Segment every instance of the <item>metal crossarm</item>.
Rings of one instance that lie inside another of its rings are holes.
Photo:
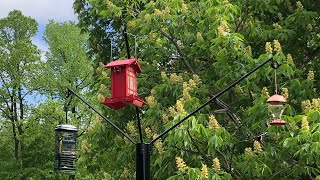
[[[206,102],[201,105],[178,122],[174,125],[163,132],[151,141],[150,140],[150,144],[152,144],[159,139],[165,135],[170,131],[178,126],[183,122],[206,106],[213,101],[214,101],[219,97],[232,88],[237,84],[259,69],[260,68],[269,62],[273,62],[270,64],[273,65],[275,64],[273,59],[272,57],[270,58],[264,62],[252,69],[237,80],[235,81],[227,87],[212,97]]]
[[[76,93],[72,90],[70,88],[66,88],[68,89],[68,92],[70,92],[77,97],[84,103],[89,107],[101,117],[108,123],[113,127],[120,133],[124,136],[131,142],[134,144],[136,144],[136,143],[129,135],[124,132],[112,122],[110,120],[97,110],[89,103],[83,98]]]

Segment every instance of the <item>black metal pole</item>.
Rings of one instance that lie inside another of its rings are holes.
[[[136,146],[136,180],[142,180],[144,175],[142,174],[144,174],[143,167],[143,143],[137,143]]]
[[[150,144],[152,144],[170,131],[179,125],[190,117],[192,116],[200,110],[211,102],[213,101],[229,90],[244,79],[246,78],[260,68],[266,64],[271,61],[273,61],[273,59],[272,57],[267,60],[249,71],[249,72],[245,74],[237,80],[235,81],[223,90],[218,93],[208,100],[208,101],[201,105],[196,109],[181,120],[171,127],[163,132],[151,141],[150,140]]]
[[[76,93],[72,90],[69,88],[67,88],[69,92],[70,92],[77,97],[84,103],[89,107],[95,112],[101,116],[99,117],[101,117],[108,123],[113,127],[120,133],[124,136],[131,142],[134,144],[136,144],[136,143],[129,135],[124,132],[112,122],[110,120],[97,110],[89,103],[83,98]]]
[[[139,180],[149,180],[151,179],[150,162],[150,158],[152,149],[151,144],[147,143],[137,143],[136,146],[136,179]]]
[[[141,120],[139,114],[139,110],[137,106],[136,109],[136,113],[138,130],[139,130],[140,143],[136,143],[136,179],[139,180],[150,180],[150,162],[151,148],[151,144],[143,142],[142,129],[141,124]],[[123,22],[122,31],[125,42],[127,54],[127,58],[130,59],[130,48],[128,39],[128,35],[125,22],[124,24]]]
[[[141,124],[141,120],[139,114],[139,109],[140,108],[136,107],[136,111],[137,123],[139,134],[140,139],[140,143],[143,143],[142,129]]]
[[[144,180],[150,180],[151,174],[150,158],[152,151],[152,145],[149,143],[144,143],[143,159],[144,165],[143,163],[144,171]]]
[[[126,26],[126,25],[124,22],[122,25],[122,32],[124,37],[126,48],[127,53],[127,57],[129,60],[131,56],[130,55],[130,48],[129,44],[127,31]]]
[[[64,108],[65,114],[66,124],[68,124],[68,108],[66,104]]]

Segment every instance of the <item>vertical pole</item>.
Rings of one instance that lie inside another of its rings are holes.
[[[142,151],[143,147],[142,149],[143,144],[141,143],[137,143],[136,146],[136,180],[142,180],[143,178],[143,160]]]
[[[141,143],[143,143],[143,138],[142,133],[141,122],[139,114],[139,109],[140,108],[136,107],[136,112],[137,122],[138,120],[137,124],[139,132],[140,142]]]
[[[68,109],[67,104],[64,108],[65,112],[66,124],[68,124]]]
[[[125,41],[126,49],[127,53],[127,57],[129,60],[131,56],[130,55],[130,50],[128,38],[127,32],[126,25],[124,22],[122,25],[122,31]]]
[[[143,159],[144,161],[144,180],[149,180],[151,179],[150,160],[151,152],[152,148],[150,143],[144,143]]]
[[[137,143],[136,146],[136,180],[149,180],[151,179],[150,172],[150,162],[151,148],[151,144],[147,143]]]

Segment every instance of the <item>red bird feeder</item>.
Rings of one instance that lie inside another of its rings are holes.
[[[120,60],[111,62],[104,67],[111,69],[111,92],[112,98],[106,97],[104,102],[101,103],[115,110],[123,108],[130,104],[134,105],[138,107],[142,107],[145,103],[142,98],[137,95],[137,73],[141,73],[142,70],[137,60],[135,58],[133,59]]]
[[[269,104],[269,108],[271,112],[272,116],[272,122],[271,120],[270,125],[277,126],[285,125],[287,122],[281,119],[282,114],[284,110],[283,104],[284,105],[286,103],[286,99],[282,96],[277,94],[274,94],[274,95],[269,98],[268,97],[267,103]]]

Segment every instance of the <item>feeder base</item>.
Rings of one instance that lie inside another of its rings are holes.
[[[101,104],[103,104],[111,108],[116,110],[119,109],[126,107],[131,104],[136,106],[138,107],[142,107],[145,103],[141,97],[133,95],[130,95],[125,97],[112,98],[106,97],[104,102],[101,102]]]
[[[275,119],[273,120],[269,123],[269,124],[273,126],[280,126],[285,125],[288,123],[286,121],[279,119]]]

